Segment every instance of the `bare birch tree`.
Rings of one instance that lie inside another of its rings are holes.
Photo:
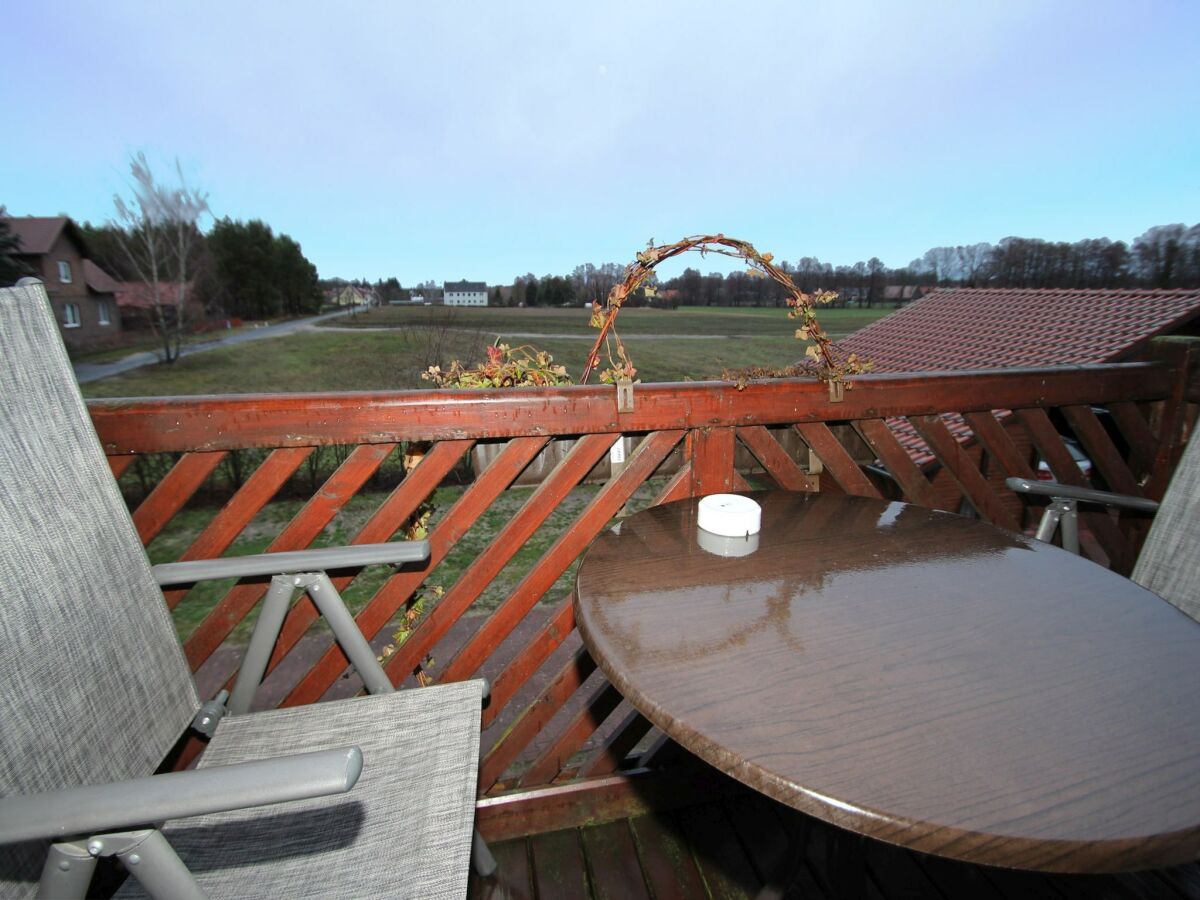
[[[178,185],[172,186],[156,182],[143,152],[131,157],[132,195],[128,198],[114,194],[115,219],[112,223],[120,233],[120,243],[131,267],[149,291],[151,326],[162,345],[162,361],[172,363],[179,357],[187,322],[186,305],[189,278],[192,274],[192,265],[201,240],[199,222],[202,216],[210,213],[207,194],[188,186],[177,159],[175,165]]]

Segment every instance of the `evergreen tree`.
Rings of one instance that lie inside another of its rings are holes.
[[[15,258],[20,249],[20,238],[12,232],[6,219],[7,213],[4,206],[0,204],[0,287],[12,285],[22,277],[31,273]]]

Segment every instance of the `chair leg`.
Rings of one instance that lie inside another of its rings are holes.
[[[162,833],[155,828],[135,831],[95,835],[84,841],[55,843],[50,848],[39,885],[38,898],[63,898],[69,900],[86,897],[98,857],[118,857],[150,897],[156,900],[205,900],[206,896]]]
[[[299,576],[305,579],[303,585],[333,631],[343,651],[362,679],[367,690],[370,694],[392,693],[395,689],[357,623],[347,609],[342,598],[325,572],[319,572]]]
[[[473,868],[478,875],[485,878],[491,877],[496,871],[498,866],[494,857],[478,830],[473,831],[471,859]]]
[[[62,842],[51,845],[42,872],[37,897],[42,898],[63,898],[67,900],[85,897],[95,869],[97,860],[87,850],[83,843]]]
[[[155,900],[204,900],[207,896],[194,879],[190,872],[163,835],[158,830],[149,830],[139,839],[140,833],[132,833],[133,842],[117,851],[117,855],[146,892]]]
[[[249,712],[255,692],[261,682],[296,588],[294,576],[273,576],[254,629],[227,706],[228,714],[241,715]]]

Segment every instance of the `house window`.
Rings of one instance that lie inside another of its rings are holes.
[[[64,284],[68,284],[72,283],[72,273],[69,261],[60,260],[57,262],[59,282]]]
[[[98,320],[100,325],[110,325],[110,317],[108,301],[100,300],[102,301],[98,301]]]
[[[66,303],[63,308],[63,323],[65,328],[76,328],[81,326],[80,312],[78,304],[72,303]]]

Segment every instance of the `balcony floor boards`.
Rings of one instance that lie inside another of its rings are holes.
[[[788,841],[799,814],[749,791],[719,801],[498,843],[492,849],[500,865],[496,876],[485,880],[471,874],[470,898],[523,900],[641,898],[753,898],[771,876],[781,873]],[[1072,900],[1076,898],[1200,900],[1200,862],[1171,869],[1111,876],[1064,876],[1010,871],[958,863],[872,841],[860,843],[858,852],[866,870],[839,881],[827,858],[832,841],[846,841],[846,833],[810,819],[804,863],[792,873],[793,885],[786,897],[815,898],[865,897],[871,900],[930,898],[937,900],[1037,900]]]

